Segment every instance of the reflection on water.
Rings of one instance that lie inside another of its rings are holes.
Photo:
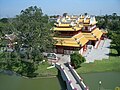
[[[115,90],[115,87],[120,87],[120,72],[106,72],[102,73],[95,73],[81,74],[82,78],[83,78],[85,83],[89,86],[90,90],[99,90],[99,88],[102,88],[100,90]],[[101,85],[99,85],[99,81],[101,81]]]
[[[19,76],[13,75],[8,75],[0,73],[0,90],[61,90],[61,85],[60,87],[59,81],[57,77],[53,78],[43,78],[31,79],[23,78]]]
[[[8,75],[0,73],[0,90],[65,90],[65,85],[64,85],[62,80],[60,79],[62,78],[57,78],[57,77],[53,78],[43,78],[31,79],[23,78],[19,76],[13,75],[15,74],[11,75]],[[101,88],[100,90],[115,90],[115,87],[120,87],[120,72],[106,72],[102,73],[95,73],[81,74],[82,78],[83,78],[85,83],[89,86],[90,90],[99,90],[99,88]],[[99,81],[101,81],[101,85],[99,87]],[[59,77],[61,76],[58,75],[58,77]]]

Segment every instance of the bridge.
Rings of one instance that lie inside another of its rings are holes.
[[[85,84],[83,81],[83,80],[78,74],[75,70],[74,68],[73,70],[73,68],[68,62],[64,63],[66,62],[62,63],[64,62],[60,63],[62,62],[59,62],[55,63],[56,68],[58,68],[64,81],[66,82],[67,90],[89,90],[89,89]]]

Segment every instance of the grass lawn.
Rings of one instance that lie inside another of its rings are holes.
[[[103,72],[116,71],[120,72],[120,57],[118,56],[117,55],[117,51],[113,48],[112,47],[110,51],[110,55],[109,59],[104,59],[100,61],[99,59],[97,62],[97,60],[93,63],[85,63],[81,64],[81,67],[75,70],[79,73],[78,74],[84,73],[99,72]]]
[[[37,76],[44,76],[42,77],[49,76],[47,77],[54,76],[58,75],[58,72],[56,68],[47,69],[48,66],[49,68],[50,64],[47,63],[49,62],[45,62],[41,64],[40,64],[37,71],[35,72],[40,74]]]

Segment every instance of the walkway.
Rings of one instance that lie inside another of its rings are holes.
[[[73,86],[78,90],[83,90],[80,86],[75,78],[68,67],[64,64],[62,64],[62,65],[70,79],[71,79]]]
[[[88,89],[86,89],[87,87],[85,86],[85,84],[83,83],[83,80],[81,85],[81,79],[74,69],[74,71],[72,67],[70,68],[70,65],[66,63],[70,62],[70,55],[62,55],[62,54],[57,54],[58,57],[60,57],[60,60],[57,62],[62,65],[61,66],[63,67],[67,75],[65,75],[69,77],[74,88],[75,88],[74,90],[88,90]],[[83,86],[82,84],[84,84]],[[77,75],[76,74],[77,74]],[[77,78],[77,79],[76,78]],[[85,88],[84,88],[85,87]]]
[[[111,40],[109,39],[104,39],[106,40],[101,40],[101,41],[97,49],[93,48],[92,50],[90,49],[88,49],[86,53],[85,53],[82,55],[86,58],[86,62],[88,62],[86,63],[93,62],[96,60],[108,59],[109,57],[109,53],[110,49],[108,48],[110,48],[110,44]]]

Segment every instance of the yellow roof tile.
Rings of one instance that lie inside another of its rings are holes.
[[[96,40],[96,38],[90,33],[83,33],[83,34],[85,37],[86,38],[89,40]]]
[[[85,17],[83,14],[80,18],[84,19]]]
[[[83,19],[79,19],[79,22],[83,22],[85,20]]]
[[[84,22],[85,23],[89,24],[90,23],[90,19],[87,18]]]
[[[56,38],[55,36],[54,40],[55,38],[58,42],[57,41],[56,45],[66,46],[70,46],[77,47],[83,46],[89,41],[81,34],[83,33],[80,33],[76,35],[71,38]]]
[[[98,29],[100,28],[97,28],[91,32],[96,38],[100,39],[102,35],[103,34],[101,30]]]
[[[82,27],[74,27],[66,28],[62,28],[54,27],[53,30],[56,31],[78,31],[82,29]]]
[[[86,39],[82,33],[78,33],[78,34],[72,37],[73,38],[77,40],[78,43],[79,41],[81,45],[82,44],[83,47],[88,41],[88,39]]]
[[[82,33],[80,33],[76,35],[71,38],[79,38],[83,36]]]
[[[109,31],[102,30],[101,29],[102,33],[107,34],[108,32]]]
[[[100,38],[102,35],[103,34],[102,31],[97,28],[95,30],[90,33],[79,33],[76,35],[70,38],[62,38],[54,37],[54,40],[55,38],[58,42],[57,41],[56,45],[65,46],[69,46],[78,47],[83,46],[90,40],[95,40],[100,39]]]
[[[71,27],[71,25],[69,24],[54,24],[58,27]]]

